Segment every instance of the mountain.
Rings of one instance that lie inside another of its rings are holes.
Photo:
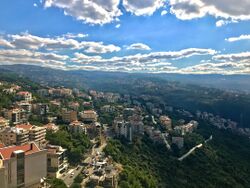
[[[43,83],[57,84],[61,84],[69,86],[93,87],[97,84],[102,81],[109,80],[117,81],[130,78],[158,78],[163,79],[167,81],[172,81],[208,87],[233,91],[245,92],[250,93],[250,75],[221,75],[211,74],[207,75],[177,74],[157,74],[135,73],[111,72],[85,71],[81,70],[69,71],[58,70],[47,68],[29,65],[2,65],[0,68],[0,72],[8,71],[13,72],[18,74],[29,78],[32,80]]]

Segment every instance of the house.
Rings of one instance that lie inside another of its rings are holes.
[[[68,165],[69,166],[67,158],[66,153],[67,150],[63,148],[60,146],[51,145],[47,145],[46,147],[47,151],[47,173],[49,177],[51,177],[58,178],[63,171],[67,171],[65,170],[68,169]]]
[[[18,99],[26,101],[32,101],[32,93],[31,93],[27,91],[21,91],[17,93],[17,95]]]
[[[21,146],[12,146],[8,147],[0,148],[0,187],[3,188],[30,187],[39,187],[41,180],[47,176],[47,150],[40,150],[35,143],[26,144]]]

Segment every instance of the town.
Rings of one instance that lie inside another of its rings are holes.
[[[118,187],[119,175],[123,169],[122,165],[114,161],[111,156],[105,154],[105,148],[108,141],[112,139],[117,139],[122,140],[128,144],[133,144],[133,141],[146,135],[153,143],[160,144],[168,150],[180,150],[184,157],[193,151],[192,148],[184,149],[185,141],[186,137],[195,131],[199,125],[198,121],[201,119],[210,122],[216,126],[221,126],[227,123],[227,127],[232,129],[236,127],[236,123],[230,120],[220,120],[220,118],[207,113],[197,111],[196,116],[182,109],[175,109],[171,106],[152,104],[149,97],[142,96],[138,98],[128,95],[123,95],[116,93],[95,91],[95,90],[84,91],[83,89],[59,87],[38,86],[34,87],[26,84],[20,85],[11,82],[1,81],[0,88],[1,96],[6,97],[6,103],[1,107],[0,126],[0,187],[56,187],[62,181],[67,187],[97,187],[114,188]],[[178,114],[179,119],[169,117],[174,114]]]

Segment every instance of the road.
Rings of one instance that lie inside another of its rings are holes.
[[[85,161],[91,161],[88,163],[91,163],[98,154],[99,153],[103,152],[103,151],[107,144],[105,139],[104,138],[102,144],[98,147],[96,149],[96,145],[95,144],[92,148],[91,156],[85,159]],[[93,174],[94,170],[94,167],[92,165],[88,165],[90,166],[87,166],[84,170],[88,172],[88,174],[83,180],[81,184],[82,187],[85,187],[87,182],[89,181],[89,177]]]
[[[180,161],[184,160],[184,159],[193,153],[197,148],[201,148],[203,145],[204,144],[199,144],[197,145],[191,149],[185,154],[179,158],[177,159]],[[206,143],[212,140],[213,138],[212,134],[206,141],[205,139],[205,143]]]
[[[68,173],[67,171],[63,177],[62,175],[60,179],[62,179],[65,183],[67,186],[68,187],[69,187],[73,184],[74,180],[74,178],[80,174],[83,168],[83,166],[79,166],[78,168],[70,169],[69,169]],[[73,176],[71,175],[73,172],[74,174]]]

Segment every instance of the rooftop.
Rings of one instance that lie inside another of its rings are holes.
[[[0,155],[1,159],[6,160],[10,159],[13,152],[20,151],[20,150],[24,152],[26,156],[27,155],[34,153],[41,151],[40,150],[35,143],[31,143],[29,144],[28,144],[20,146],[12,146],[8,147],[0,148]]]

